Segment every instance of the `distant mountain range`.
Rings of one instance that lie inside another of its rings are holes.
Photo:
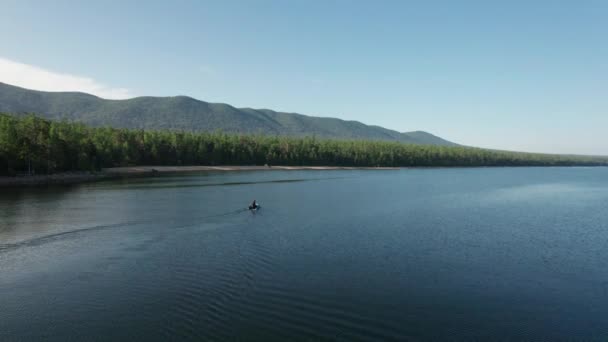
[[[49,119],[58,120],[64,119],[81,122],[93,126],[107,126],[123,128],[184,130],[191,131],[212,131],[219,130],[230,133],[264,134],[294,136],[315,136],[323,138],[380,140],[419,144],[442,145],[457,145],[424,131],[407,132],[403,133],[377,126],[366,125],[360,122],[331,118],[315,117],[292,113],[285,113],[264,109],[236,108],[227,104],[203,102],[187,96],[163,97],[140,97],[123,100],[107,100],[89,94],[76,92],[47,92],[25,89],[0,82],[0,112],[18,114],[33,113]]]

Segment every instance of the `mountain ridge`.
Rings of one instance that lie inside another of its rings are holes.
[[[58,120],[66,119],[94,126],[108,126],[120,128],[185,130],[186,131],[211,131],[220,130],[228,133],[249,134],[264,134],[294,136],[316,136],[322,138],[383,140],[407,143],[452,146],[456,144],[424,131],[400,132],[375,125],[367,125],[358,121],[326,117],[309,116],[304,114],[275,111],[270,109],[238,108],[229,104],[208,102],[184,95],[162,97],[144,96],[121,100],[104,99],[94,95],[82,92],[50,92],[26,89],[0,82],[0,111],[20,115],[27,113],[35,113],[49,119]]]

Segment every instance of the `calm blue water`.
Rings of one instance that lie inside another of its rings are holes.
[[[422,169],[386,171],[285,171],[188,174],[42,189],[0,190],[0,341],[43,340],[67,341],[96,340],[441,340],[512,339],[579,340],[608,339],[608,168],[482,168],[478,169]],[[243,210],[255,197],[264,207],[255,214]]]

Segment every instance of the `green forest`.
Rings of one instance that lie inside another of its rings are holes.
[[[499,151],[468,147],[450,146],[418,145],[384,141],[319,139],[314,137],[297,137],[225,134],[221,132],[205,133],[174,131],[123,129],[106,127],[90,127],[79,123],[51,121],[32,115],[18,117],[7,114],[0,114],[0,175],[11,176],[22,174],[46,174],[69,171],[95,171],[107,167],[142,165],[280,165],[396,167],[547,166],[566,166],[583,165],[587,166],[608,165],[608,158]]]

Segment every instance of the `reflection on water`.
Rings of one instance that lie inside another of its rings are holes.
[[[488,168],[367,171],[289,171],[193,174],[106,182],[69,187],[15,190],[0,195],[0,340],[168,340],[360,340],[597,339],[605,336],[608,318],[608,279],[605,274],[608,210],[608,168]],[[254,214],[245,208],[255,197],[264,208]]]

